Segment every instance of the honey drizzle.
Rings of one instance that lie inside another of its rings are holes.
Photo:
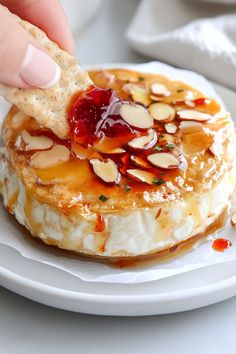
[[[94,231],[97,232],[103,232],[105,229],[105,222],[104,218],[100,215],[97,215],[97,220]]]

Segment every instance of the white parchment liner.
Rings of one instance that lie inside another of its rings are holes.
[[[0,245],[6,245],[15,249],[24,257],[58,268],[75,276],[85,281],[95,282],[118,283],[141,283],[165,278],[171,276],[214,264],[233,261],[236,263],[236,229],[233,228],[228,220],[224,228],[212,237],[221,237],[229,239],[232,243],[232,247],[222,253],[214,251],[211,246],[212,241],[199,245],[190,252],[179,258],[165,263],[153,265],[148,265],[134,269],[122,269],[112,268],[105,264],[69,258],[47,246],[34,241],[24,235],[23,228],[19,226],[12,216],[8,215],[1,202],[0,207]],[[124,64],[98,66],[99,68],[104,67],[121,67],[131,68],[143,72],[159,73],[187,83],[198,88],[210,97],[214,97],[223,104],[222,100],[216,94],[212,86],[204,77],[192,72],[173,68],[165,64],[157,62],[136,65]],[[0,100],[0,118],[3,118],[8,107],[6,103]],[[232,209],[236,211],[236,192],[232,201]]]

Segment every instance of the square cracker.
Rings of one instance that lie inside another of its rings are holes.
[[[26,89],[22,89],[0,84],[0,90],[6,100],[15,105],[23,112],[27,115],[34,117],[38,121],[41,126],[51,129],[55,134],[61,138],[65,138],[68,137],[69,129],[67,118],[67,109],[74,94],[79,91],[87,89],[93,83],[85,70],[79,66],[77,60],[66,52],[60,49],[57,44],[51,41],[42,30],[28,22],[21,20],[18,16],[12,15],[22,25],[24,29],[32,35],[41,45],[45,47],[52,58],[59,66],[61,70],[61,76],[59,82],[51,88],[45,89],[34,88]]]

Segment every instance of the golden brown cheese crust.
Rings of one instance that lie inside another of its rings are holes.
[[[71,156],[68,162],[49,169],[35,169],[28,163],[32,152],[19,151],[15,145],[16,139],[23,130],[34,131],[47,134],[46,130],[41,128],[34,119],[21,114],[16,107],[12,108],[7,116],[4,124],[3,135],[9,154],[11,162],[28,192],[38,200],[46,203],[60,210],[65,214],[73,213],[84,214],[91,212],[100,213],[109,213],[141,208],[149,208],[178,199],[193,191],[206,191],[214,186],[232,166],[232,157],[229,147],[234,132],[232,122],[228,114],[218,114],[221,109],[217,102],[211,99],[205,104],[199,103],[193,107],[189,108],[189,101],[194,102],[199,99],[204,99],[204,94],[183,83],[171,80],[159,75],[139,73],[127,70],[116,69],[89,73],[96,86],[107,88],[111,87],[117,90],[121,98],[134,100],[139,103],[148,106],[154,103],[150,91],[152,83],[160,83],[165,85],[170,93],[169,95],[160,99],[161,103],[166,103],[174,107],[176,111],[189,109],[210,114],[215,117],[209,121],[198,123],[198,128],[180,129],[180,121],[175,118],[173,122],[177,127],[177,131],[169,135],[166,131],[165,124],[155,121],[154,128],[159,134],[158,144],[162,144],[161,140],[176,145],[186,161],[186,168],[163,171],[164,184],[160,185],[139,183],[126,175],[122,175],[122,180],[119,186],[102,182],[93,172],[88,161]],[[213,144],[220,148],[218,153],[211,149]],[[101,195],[107,196],[106,202],[99,199]],[[61,143],[57,136],[51,135],[56,142]],[[131,186],[131,191],[126,190],[125,185]],[[20,115],[21,121],[15,118]]]

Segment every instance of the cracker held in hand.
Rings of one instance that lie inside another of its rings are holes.
[[[76,92],[87,89],[92,83],[86,71],[78,65],[77,60],[66,52],[60,49],[57,44],[56,44],[49,39],[44,32],[32,24],[22,20],[18,17],[12,14],[24,29],[32,35],[39,43],[45,47],[52,58],[59,66],[61,70],[61,76],[59,82],[51,88],[45,89],[34,88],[26,89],[22,89],[0,84],[0,88],[6,100],[15,105],[23,112],[27,115],[34,117],[42,127],[50,128],[55,134],[61,138],[67,138],[69,131],[69,126],[67,120],[67,109],[71,99]]]

